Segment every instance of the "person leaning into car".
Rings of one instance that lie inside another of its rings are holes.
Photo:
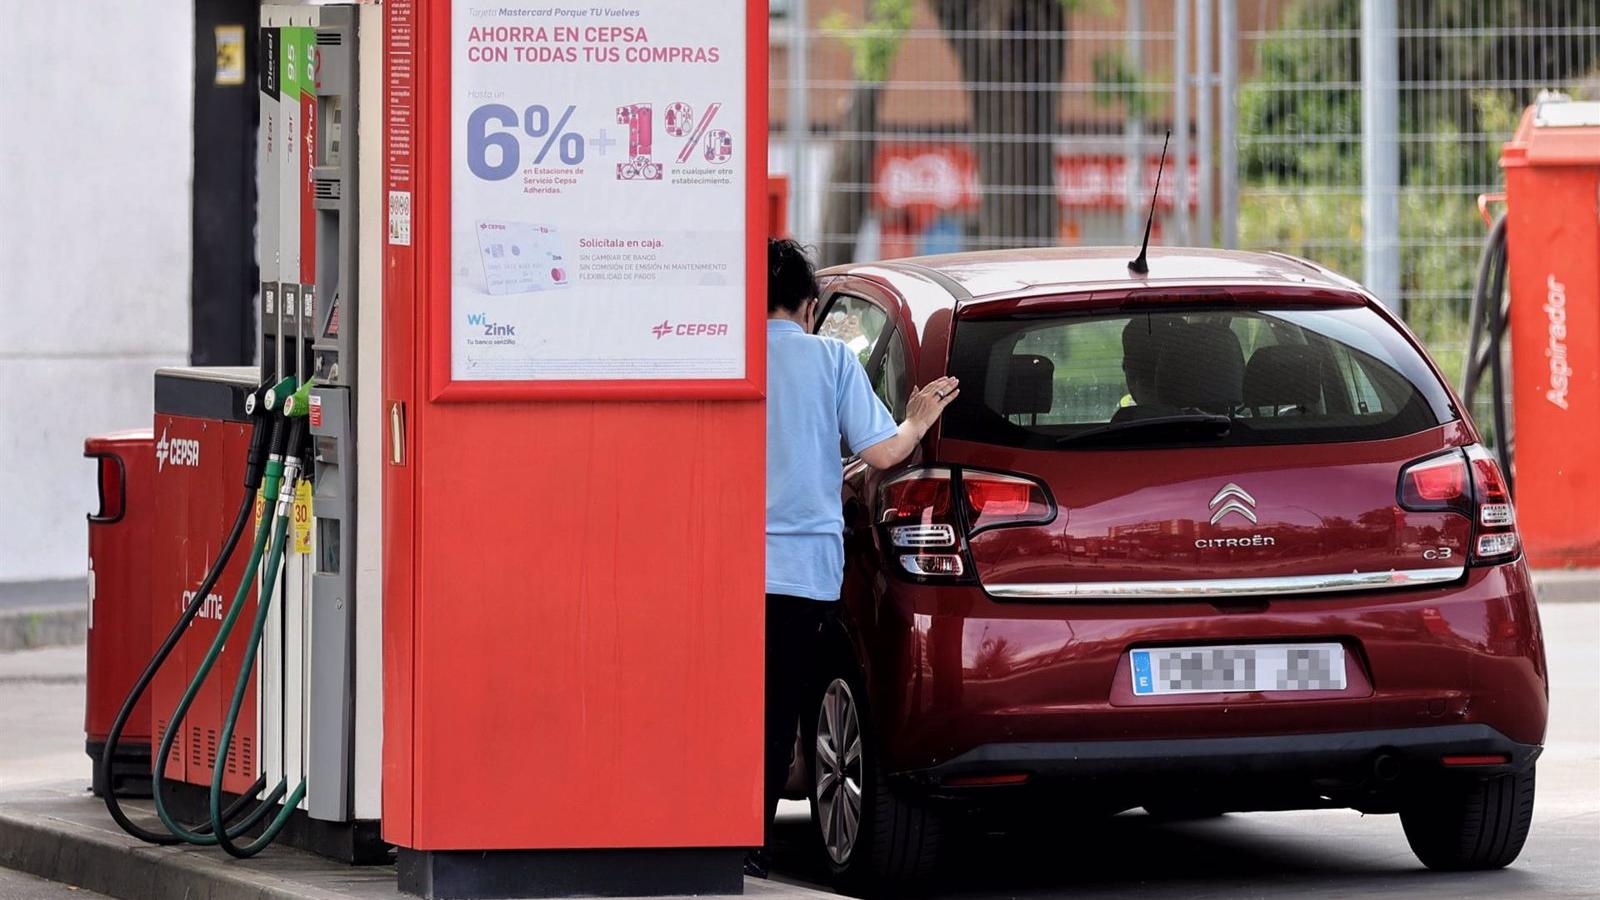
[[[818,312],[819,292],[812,263],[794,240],[770,240],[768,246],[766,561],[766,598],[765,843],[769,848],[771,823],[788,770],[809,667],[821,652],[822,623],[840,594],[843,570],[842,463],[839,452],[841,437],[849,450],[875,469],[890,468],[906,459],[947,406],[959,395],[957,378],[943,377],[914,392],[907,403],[905,421],[898,425],[874,391],[856,354],[841,341],[810,334]],[[746,867],[749,873],[765,878],[765,849],[752,853]]]

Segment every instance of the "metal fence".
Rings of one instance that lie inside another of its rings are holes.
[[[1477,198],[1499,190],[1498,152],[1541,89],[1600,97],[1600,0],[842,0],[773,0],[772,169],[791,176],[791,228],[828,262],[987,247],[1131,243],[1141,230],[1165,130],[1174,134],[1153,238],[1158,242],[1283,250],[1317,260],[1368,284],[1405,315],[1449,373],[1458,371],[1472,280],[1485,231]]]

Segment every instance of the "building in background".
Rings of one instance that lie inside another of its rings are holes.
[[[95,505],[94,466],[81,455],[85,436],[113,429],[150,426],[153,372],[157,366],[186,363],[190,350],[192,13],[190,0],[143,0],[135,4],[60,0],[10,4],[0,39],[0,392],[0,582],[83,576],[86,551],[85,516]]]

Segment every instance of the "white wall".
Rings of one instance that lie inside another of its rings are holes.
[[[81,577],[86,566],[86,514],[95,507],[94,466],[82,457],[84,437],[114,429],[150,426],[154,367],[185,362],[189,340],[192,30],[191,0],[0,0],[0,225],[0,581]]]

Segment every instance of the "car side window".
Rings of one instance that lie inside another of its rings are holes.
[[[816,334],[841,340],[853,351],[864,366],[870,361],[880,339],[887,329],[888,315],[883,309],[865,299],[847,294],[838,294],[825,308],[816,329]]]
[[[868,372],[872,375],[874,389],[890,411],[896,422],[903,422],[910,391],[910,377],[908,361],[903,338],[897,328],[886,339],[886,345],[876,372]]]
[[[887,313],[881,307],[857,296],[839,293],[825,303],[816,330],[816,334],[841,340],[853,351],[863,366],[874,389],[893,411],[894,405],[887,400],[884,387],[884,354],[878,351],[885,340],[893,340]],[[855,456],[841,438],[840,455],[844,460]]]

